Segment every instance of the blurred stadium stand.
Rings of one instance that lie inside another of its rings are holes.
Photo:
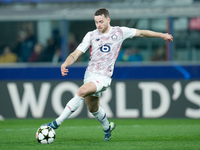
[[[62,19],[77,20],[84,20],[93,19],[93,14],[95,10],[101,7],[105,7],[109,9],[112,15],[112,19],[126,19],[143,18],[178,17],[192,17],[199,16],[200,4],[198,1],[188,0],[154,0],[96,0],[41,0],[0,0],[0,21],[21,20],[32,20],[49,19],[58,20]]]
[[[150,29],[162,32],[170,32],[174,37],[172,61],[200,61],[200,46],[199,42],[200,36],[199,20],[200,16],[200,2],[196,0],[128,0],[53,0],[0,0],[0,32],[3,33],[0,37],[0,49],[6,44],[10,45],[12,49],[17,43],[17,36],[19,31],[25,28],[31,28],[34,33],[36,40],[40,42],[45,48],[47,39],[51,37],[55,32],[55,27],[59,30],[62,40],[68,40],[61,44],[62,53],[66,51],[63,47],[69,43],[69,36],[71,33],[75,35],[76,41],[78,44],[88,30],[93,30],[95,27],[93,23],[93,15],[96,9],[103,7],[108,8],[110,12],[112,21],[111,20],[111,25],[127,26],[142,29]],[[123,44],[122,50],[131,47],[135,47],[139,49],[144,58],[144,61],[148,61],[152,60],[153,54],[160,54],[160,47],[164,47],[166,50],[165,55],[166,59],[161,59],[161,61],[170,60],[169,55],[169,45],[166,45],[161,39],[150,39],[138,40],[136,37],[135,42],[128,40]],[[70,51],[67,47],[67,52],[71,52]],[[4,52],[1,50],[0,54]]]

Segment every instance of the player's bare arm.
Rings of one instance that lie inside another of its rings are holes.
[[[61,66],[61,72],[62,76],[66,76],[69,71],[66,67],[67,67],[73,64],[83,53],[83,52],[77,49],[69,55],[66,59],[65,61]]]
[[[170,41],[173,42],[173,36],[171,34],[165,33],[156,32],[148,30],[142,30],[136,29],[136,33],[135,37],[155,37],[164,39],[165,41],[170,42]]]

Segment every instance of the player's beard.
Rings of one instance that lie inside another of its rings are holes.
[[[103,33],[107,33],[105,32],[107,31],[109,26],[108,27],[108,23],[102,30],[99,30],[99,32]]]

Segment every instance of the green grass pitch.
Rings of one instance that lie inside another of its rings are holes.
[[[50,122],[53,119],[9,119],[4,121],[0,121],[0,150],[63,150],[68,150],[66,149],[75,150],[134,150],[200,150],[200,120],[196,119],[128,119],[109,119],[110,121],[114,121],[117,125],[115,130],[112,133],[112,139],[108,142],[104,142],[104,135],[103,130],[100,124],[94,119],[69,119],[64,122],[56,131],[56,138],[53,144],[39,144],[36,139],[35,136],[36,131],[41,124]]]

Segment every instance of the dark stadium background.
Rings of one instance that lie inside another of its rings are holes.
[[[160,32],[167,32],[173,35],[174,39],[174,43],[167,43],[160,39],[137,38],[126,40],[122,46],[122,51],[131,50],[135,55],[135,51],[141,55],[143,60],[128,61],[120,60],[117,61],[113,77],[113,83],[110,89],[102,98],[103,105],[111,118],[200,118],[200,45],[199,41],[200,37],[200,2],[197,0],[185,0],[181,1],[177,0],[105,0],[40,0],[0,0],[0,108],[0,118],[43,118],[56,117],[61,111],[56,111],[52,103],[52,93],[56,94],[55,89],[66,82],[66,90],[61,93],[60,108],[63,108],[68,100],[72,97],[74,91],[67,88],[68,84],[79,87],[82,83],[83,74],[88,61],[89,56],[87,52],[77,63],[70,67],[70,75],[64,78],[60,75],[60,66],[66,57],[81,41],[84,35],[89,31],[95,29],[93,18],[94,11],[99,8],[104,7],[110,9],[111,21],[111,25],[125,26],[134,28],[154,30]],[[45,83],[50,89],[44,93],[47,97],[45,105],[39,108],[39,96]],[[84,118],[89,117],[85,105],[76,117],[80,117]],[[126,91],[122,95],[123,100],[119,102],[117,89],[119,85],[123,85],[122,91]],[[40,44],[42,48],[37,57],[32,55],[36,44]],[[36,99],[32,98],[28,99],[22,97],[27,91],[34,95]],[[5,55],[7,54],[6,47],[9,49],[9,54],[17,58],[6,60]],[[144,92],[149,92],[151,97],[145,97]],[[117,109],[120,104],[124,105],[122,110]],[[145,115],[147,110],[153,115]],[[147,102],[150,102],[151,106],[146,106]],[[27,101],[28,105],[22,105]],[[34,101],[35,106],[30,102]],[[150,85],[151,89],[146,89]]]

